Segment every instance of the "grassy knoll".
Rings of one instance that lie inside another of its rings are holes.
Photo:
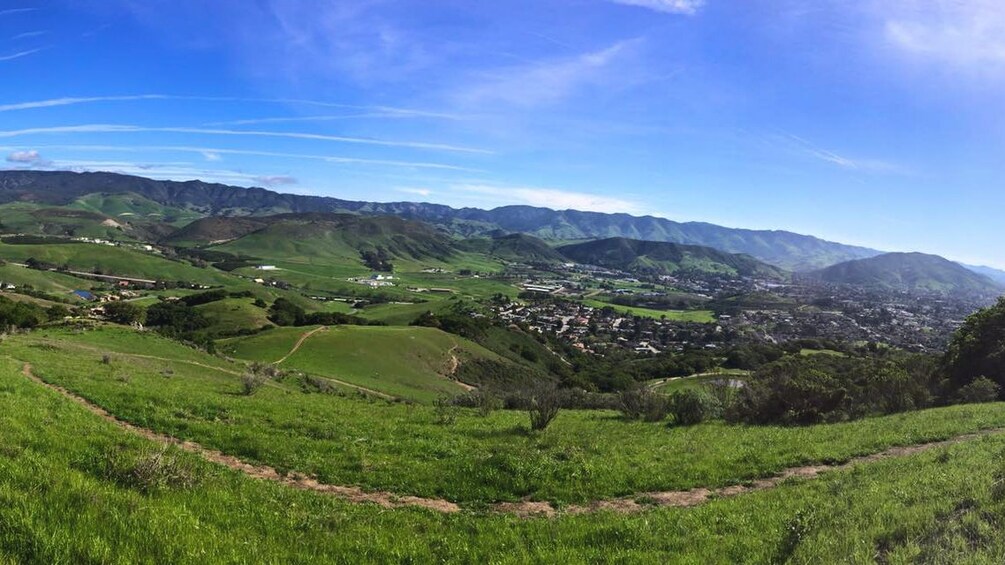
[[[66,295],[77,289],[87,290],[96,287],[98,283],[64,274],[54,272],[34,270],[8,263],[0,266],[0,281],[13,284],[19,288],[28,285],[37,290],[54,294]]]
[[[941,439],[972,430],[1005,425],[1005,412],[1000,404],[949,407],[838,424],[807,427],[737,426],[713,423],[682,429],[622,420],[614,413],[565,410],[545,433],[528,433],[525,413],[498,411],[485,418],[462,409],[454,425],[440,425],[434,408],[306,392],[296,380],[274,383],[250,397],[240,395],[240,381],[232,372],[236,366],[159,338],[114,328],[80,334],[50,331],[48,341],[39,333],[9,337],[4,343],[6,355],[34,363],[37,375],[75,391],[129,421],[251,460],[318,476],[324,482],[390,490],[397,493],[447,498],[472,508],[498,500],[536,499],[572,503],[652,491],[733,484],[778,472],[785,467],[816,462],[838,461],[898,445]],[[224,369],[215,371],[198,365],[160,361],[113,353],[110,365],[101,363],[102,352],[126,351],[185,358]]]
[[[104,245],[76,243],[70,244],[37,244],[25,245],[0,243],[0,258],[10,261],[23,262],[30,258],[58,265],[68,265],[72,269],[90,272],[96,269],[109,274],[156,280],[182,281],[206,284],[233,284],[233,279],[222,272],[211,269],[201,269],[186,263],[168,260],[162,257],[125,248]]]
[[[282,368],[301,370],[311,374],[326,376],[405,399],[430,402],[445,394],[460,394],[464,389],[448,378],[460,362],[473,358],[499,359],[495,354],[462,338],[431,328],[416,327],[336,326],[315,334],[303,343],[299,350],[280,364]],[[254,336],[222,341],[220,351],[240,358],[273,363],[286,356],[304,333],[313,328],[278,328]]]
[[[870,562],[880,558],[891,564],[912,561],[1000,563],[1005,555],[1005,544],[996,533],[1005,514],[1001,498],[994,495],[994,471],[1000,468],[1005,438],[988,438],[930,452],[830,473],[814,481],[793,481],[773,490],[717,501],[692,509],[661,509],[633,516],[605,513],[545,520],[481,514],[438,515],[424,510],[402,509],[387,511],[371,505],[351,505],[333,498],[245,478],[182,453],[167,452],[184,469],[189,485],[170,481],[155,489],[143,489],[130,477],[131,465],[109,463],[137,460],[156,452],[156,447],[121,430],[19,375],[20,362],[0,359],[0,531],[0,563],[99,563],[313,562],[317,563],[498,562],[771,563]]]
[[[251,330],[258,329],[264,326],[272,325],[268,318],[267,309],[254,306],[254,299],[248,298],[230,298],[198,306],[195,308],[212,321],[212,325],[204,330],[210,333],[223,332],[231,332],[244,329]]]
[[[714,323],[716,320],[714,312],[710,310],[660,310],[637,307],[623,306],[610,303],[594,299],[587,299],[583,301],[586,305],[598,308],[602,308],[609,307],[618,312],[639,316],[659,319],[665,316],[669,320],[684,322],[707,323]]]

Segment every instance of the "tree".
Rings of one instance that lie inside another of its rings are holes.
[[[943,360],[943,369],[952,389],[959,390],[983,375],[996,382],[1000,387],[1005,384],[1005,298],[1001,298],[996,305],[979,311],[968,318],[952,339]]]
[[[118,324],[129,325],[136,323],[142,323],[145,319],[146,312],[143,308],[131,302],[120,301],[108,303],[104,306],[105,315],[108,320]]]

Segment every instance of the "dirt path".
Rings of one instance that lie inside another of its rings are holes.
[[[289,352],[283,357],[272,364],[278,365],[284,362],[297,352],[308,339],[317,333],[328,329],[326,326],[321,326],[305,333],[301,336]]]
[[[62,387],[46,382],[34,375],[30,364],[25,364],[22,371],[25,377],[76,402],[92,413],[126,430],[158,443],[176,446],[181,449],[198,455],[209,461],[219,464],[257,479],[273,481],[294,488],[330,494],[354,503],[374,503],[386,508],[393,508],[405,506],[418,506],[446,513],[460,512],[460,507],[449,501],[408,496],[400,496],[392,493],[379,491],[369,492],[356,487],[322,484],[311,478],[296,474],[282,475],[272,467],[251,464],[234,457],[190,441],[184,441],[140,427],[119,419],[104,409]]]
[[[447,375],[451,381],[455,383],[467,392],[471,392],[477,388],[454,378],[460,366],[460,361],[455,352],[459,347],[456,343],[450,349],[447,354],[450,356],[449,365],[447,371]]]
[[[523,517],[554,517],[567,514],[572,515],[600,512],[637,513],[660,507],[694,507],[714,499],[727,498],[777,487],[789,479],[813,479],[826,472],[918,453],[1005,432],[1005,428],[996,428],[962,435],[946,440],[892,448],[872,454],[853,458],[843,464],[827,465],[812,465],[789,468],[772,477],[754,480],[748,484],[714,488],[699,488],[683,491],[668,491],[641,493],[628,497],[595,501],[587,504],[566,506],[560,509],[547,502],[527,501],[512,503],[496,503],[489,506],[491,512],[512,514]],[[119,419],[104,409],[62,387],[44,381],[33,374],[30,363],[23,366],[24,377],[79,404],[94,414],[122,428],[152,441],[174,446],[257,479],[273,481],[292,488],[329,494],[353,503],[372,503],[387,508],[411,506],[420,507],[444,513],[461,512],[461,506],[447,500],[398,495],[383,491],[366,491],[358,487],[323,484],[312,478],[297,474],[282,475],[270,466],[256,465],[190,441],[184,441],[140,427]]]

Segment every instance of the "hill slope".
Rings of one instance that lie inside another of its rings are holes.
[[[875,256],[879,251],[836,243],[789,232],[734,229],[698,222],[680,223],[661,218],[567,210],[561,211],[525,206],[510,206],[488,210],[470,208],[458,209],[436,204],[403,202],[389,203],[357,202],[325,197],[282,194],[259,188],[242,188],[196,181],[179,182],[161,181],[110,173],[77,173],[57,171],[0,171],[0,202],[27,201],[63,206],[91,194],[132,193],[170,208],[206,216],[226,215],[231,216],[267,215],[294,212],[348,212],[364,215],[391,215],[435,224],[465,237],[490,234],[498,230],[526,233],[547,239],[582,239],[620,237],[707,246],[731,253],[746,253],[766,262],[791,270],[809,270],[849,260]]]
[[[662,274],[689,272],[717,273],[734,276],[766,276],[779,278],[783,276],[781,270],[746,255],[724,253],[713,248],[662,242],[644,241],[621,238],[610,238],[559,247],[558,251],[564,256],[577,262],[636,272],[648,272]]]
[[[318,259],[335,258],[343,260],[359,261],[362,253],[380,253],[387,258],[421,259],[426,258],[446,259],[454,253],[451,240],[427,224],[386,216],[374,217],[329,213],[303,213],[251,218],[216,217],[199,220],[180,230],[168,238],[167,242],[194,244],[212,243],[229,240],[214,248],[232,253],[271,259],[311,262]]]
[[[521,233],[514,233],[491,238],[475,238],[462,241],[457,245],[462,249],[487,255],[496,258],[508,261],[527,263],[554,263],[566,261],[564,257],[557,251],[541,239]]]
[[[930,291],[948,293],[988,294],[1001,294],[1002,287],[986,276],[974,272],[958,264],[938,256],[918,253],[888,253],[876,257],[842,263],[808,274],[811,279],[831,283],[916,291]]]

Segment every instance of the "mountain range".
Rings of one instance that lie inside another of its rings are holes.
[[[88,173],[13,170],[0,172],[0,222],[6,232],[101,236],[120,232],[142,240],[158,239],[167,243],[205,244],[237,239],[267,228],[285,214],[349,214],[359,217],[389,216],[420,222],[437,228],[417,235],[424,241],[415,252],[442,255],[446,247],[429,239],[434,231],[455,238],[468,238],[467,249],[489,252],[505,260],[559,261],[553,246],[573,241],[602,240],[606,243],[579,248],[566,246],[568,253],[580,253],[613,267],[629,264],[659,265],[663,253],[677,266],[676,253],[684,253],[688,246],[711,248],[731,257],[714,259],[721,264],[737,263],[737,254],[792,272],[812,272],[818,279],[870,279],[864,275],[853,275],[864,267],[856,261],[884,256],[881,251],[822,240],[816,237],[784,231],[736,229],[700,222],[677,222],[661,218],[523,206],[506,206],[489,210],[410,202],[381,203],[345,200],[329,197],[285,194],[261,188],[246,188],[199,181],[174,182],[105,172]],[[985,267],[963,266],[970,271],[999,282],[1005,281],[1005,272]],[[934,276],[932,284],[912,282],[909,274],[901,273],[908,286],[939,286],[940,275]],[[628,241],[677,243],[683,248],[645,246]],[[900,264],[887,258],[875,263],[865,263],[899,270]],[[945,272],[948,266],[929,262],[928,267]],[[825,273],[820,270],[845,263],[850,263]],[[970,281],[963,285],[981,287],[981,283]]]
[[[548,240],[578,240],[617,237],[711,247],[730,253],[743,253],[788,270],[811,270],[845,261],[879,255],[880,251],[826,241],[815,237],[784,231],[734,229],[701,222],[676,222],[662,218],[569,210],[560,211],[528,206],[507,206],[493,209],[457,208],[436,204],[408,202],[379,203],[351,201],[328,197],[283,194],[260,188],[244,188],[197,181],[180,182],[155,180],[112,173],[79,173],[60,171],[0,171],[0,204],[23,201],[63,207],[92,194],[137,196],[173,210],[175,214],[198,214],[204,216],[260,216],[284,213],[320,212],[340,212],[367,215],[390,215],[430,223],[452,234],[464,237],[490,235],[500,232],[529,234]]]

